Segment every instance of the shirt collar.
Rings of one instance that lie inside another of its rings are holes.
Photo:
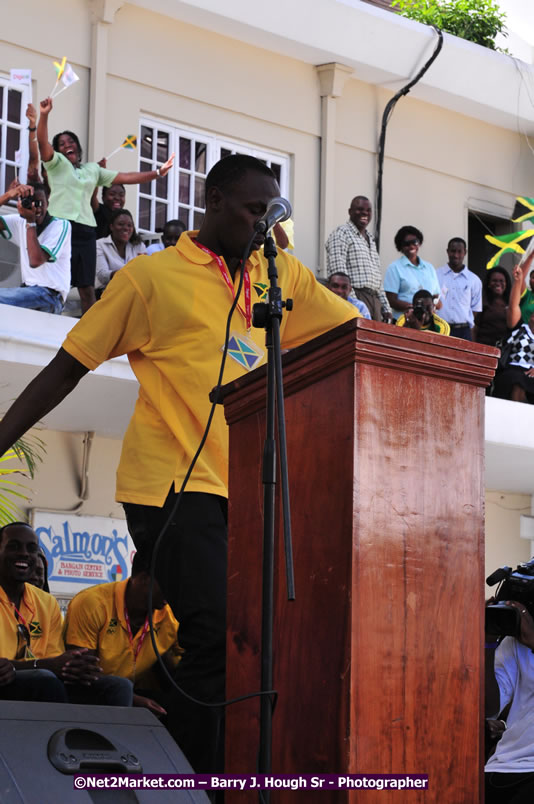
[[[357,235],[363,239],[365,239],[363,235],[358,228],[354,223],[349,217],[348,223],[352,228]],[[371,240],[372,236],[369,231],[365,228],[365,235]]]
[[[212,257],[197,246],[194,241],[199,231],[193,230],[182,234],[177,243],[176,247],[181,254],[189,261],[201,265],[209,265],[212,261]],[[250,273],[261,264],[260,251],[256,249],[250,256],[247,261],[247,265]]]
[[[446,267],[446,273],[451,273],[455,275],[460,275],[466,272],[468,267],[464,264],[462,268],[459,272],[455,272],[449,265],[448,262],[445,267]]]
[[[419,264],[415,265],[410,261],[406,255],[402,254],[400,258],[399,257],[399,262],[406,267],[410,267],[417,270],[423,268],[425,264],[424,260],[419,256]]]

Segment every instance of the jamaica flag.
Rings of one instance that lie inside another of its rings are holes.
[[[511,220],[514,222],[520,222],[529,221],[534,223],[534,199],[526,197],[517,197]]]
[[[527,249],[530,242],[534,235],[534,229],[530,229],[497,236],[495,235],[485,235],[485,239],[497,249],[487,264],[488,270],[496,266],[499,262],[502,256],[507,253],[515,253],[519,255],[523,255]]]

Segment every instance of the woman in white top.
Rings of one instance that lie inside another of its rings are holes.
[[[136,231],[131,213],[125,209],[117,209],[112,214],[110,222],[110,236],[97,240],[96,247],[97,254],[96,261],[96,281],[97,297],[99,298],[114,274],[128,262],[140,254],[145,253],[146,248]]]

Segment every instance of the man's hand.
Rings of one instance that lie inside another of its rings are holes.
[[[17,208],[19,215],[23,218],[29,223],[34,223],[36,220],[36,212],[35,205],[32,201],[32,205],[30,209],[23,207],[19,199],[17,203]]]
[[[145,707],[158,717],[161,717],[167,714],[166,710],[153,700],[149,698],[140,695],[134,694],[133,699],[133,706]]]
[[[5,686],[13,682],[15,678],[15,670],[11,661],[5,658],[0,658],[0,686]]]
[[[53,672],[63,681],[68,684],[80,684],[85,686],[89,686],[101,677],[102,671],[98,657],[88,653],[87,648],[77,648],[79,649],[67,651],[59,656],[50,659],[46,659],[46,669],[50,669]]]
[[[52,98],[48,97],[40,102],[40,114],[46,118],[52,110],[53,106]]]
[[[502,735],[506,729],[506,723],[501,719],[486,718],[485,722],[490,738],[495,741],[500,739]]]
[[[102,168],[106,168],[107,166],[107,159],[104,157],[96,163]]]
[[[414,310],[412,306],[405,311],[405,322],[404,326],[419,330],[423,329],[422,328],[422,323],[414,314]]]
[[[6,192],[2,197],[3,199],[2,204],[9,200],[21,197],[25,197],[33,194],[33,187],[27,185],[21,184],[18,180],[14,180],[9,186],[8,190]]]

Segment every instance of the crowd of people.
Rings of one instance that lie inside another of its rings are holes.
[[[383,280],[380,259],[373,236],[368,229],[372,216],[372,205],[367,197],[359,195],[353,199],[349,208],[349,220],[332,231],[326,242],[328,288],[358,306],[363,315],[377,321],[394,323],[399,326],[451,336],[501,348],[501,358],[492,392],[496,397],[534,403],[534,270],[531,274],[534,252],[527,253],[513,272],[513,284],[507,269],[497,266],[486,272],[484,283],[466,266],[467,244],[462,237],[452,237],[446,246],[447,262],[436,269],[419,254],[424,239],[422,231],[411,225],[401,226],[394,238],[395,247],[401,256],[387,267]]]
[[[41,101],[39,119],[32,103],[27,108],[29,147],[28,184],[22,184],[16,179],[0,198],[0,205],[16,199],[18,215],[0,217],[0,234],[19,246],[22,286],[17,288],[0,288],[0,303],[53,313],[61,313],[71,286],[78,289],[82,315],[94,304],[116,272],[134,257],[145,252],[145,247],[136,233],[132,215],[125,208],[125,185],[145,183],[166,175],[173,165],[174,155],[154,171],[142,172],[117,172],[106,167],[106,161],[83,163],[81,145],[77,135],[68,129],[57,134],[49,142],[48,119],[53,107],[51,97]],[[185,227],[180,221],[173,221],[165,239],[165,246],[174,244]],[[98,202],[97,191],[102,186],[102,201]]]
[[[171,734],[176,732],[176,717],[167,679],[158,662],[149,634],[147,605],[150,568],[138,553],[134,556],[130,579],[90,587],[77,594],[70,603],[64,623],[57,602],[49,590],[47,561],[34,530],[25,522],[15,522],[0,528],[0,700],[24,700],[146,707],[164,721]],[[178,640],[178,624],[156,581],[152,595],[152,615],[158,652],[170,673],[174,672],[181,656]]]
[[[30,184],[7,190],[17,200],[18,215],[2,218],[1,234],[18,239],[28,253],[28,275],[44,266],[50,293],[63,299],[64,286],[54,287],[52,270],[70,243],[69,284],[79,288],[85,311],[50,364],[31,382],[0,422],[0,455],[73,390],[86,373],[114,355],[127,354],[140,384],[140,396],[124,441],[117,479],[117,500],[123,504],[128,527],[137,549],[133,574],[122,586],[108,585],[85,591],[71,603],[64,630],[55,598],[30,584],[40,555],[37,536],[26,523],[13,523],[0,530],[0,589],[2,632],[0,639],[0,692],[5,698],[39,694],[41,699],[146,705],[159,715],[166,716],[179,744],[197,772],[222,770],[223,710],[220,706],[202,707],[193,700],[216,704],[224,700],[225,684],[228,437],[223,411],[216,408],[202,454],[192,463],[210,411],[209,393],[217,379],[228,314],[239,278],[244,280],[245,294],[232,319],[232,336],[241,347],[228,355],[225,382],[235,380],[247,371],[241,359],[244,347],[265,358],[265,332],[251,327],[251,300],[262,297],[269,283],[267,262],[261,249],[266,237],[254,228],[280,190],[273,172],[260,161],[245,155],[228,156],[216,164],[206,177],[205,216],[198,233],[181,232],[175,220],[168,227],[180,236],[175,246],[129,260],[138,243],[131,214],[124,207],[124,184],[140,183],[168,173],[173,159],[150,173],[117,173],[95,163],[83,164],[80,143],[72,132],[62,132],[49,143],[47,125],[53,102],[43,100],[38,126],[30,126],[30,140],[35,130],[49,189]],[[402,226],[394,239],[401,256],[387,268],[383,281],[379,256],[369,227],[373,210],[367,197],[356,196],[349,210],[350,221],[334,230],[326,243],[329,280],[325,289],[299,260],[281,250],[277,260],[280,285],[295,307],[281,322],[281,346],[291,349],[359,315],[419,330],[478,340],[480,331],[490,338],[491,320],[505,320],[511,355],[500,380],[518,397],[531,394],[529,361],[534,287],[523,293],[532,257],[516,270],[511,290],[500,268],[488,273],[485,306],[480,281],[465,265],[466,245],[462,238],[452,237],[447,246],[448,262],[437,271],[419,255],[424,235],[414,226]],[[154,618],[161,626],[157,635],[173,676],[189,697],[159,690],[144,675],[155,663],[147,630],[146,574],[157,535],[165,530],[155,567]],[[106,291],[94,305],[96,276]],[[104,187],[101,204],[94,199],[97,187]],[[250,251],[244,267],[241,259],[247,243]],[[96,241],[96,210],[102,238]],[[179,490],[186,477],[189,481],[183,496]]]

